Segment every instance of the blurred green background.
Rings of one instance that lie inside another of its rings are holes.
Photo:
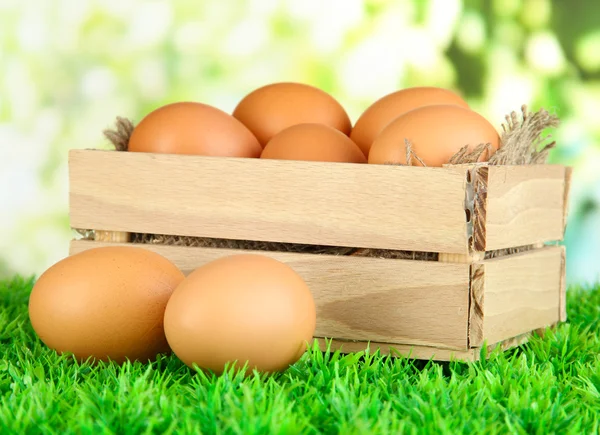
[[[136,120],[160,105],[179,100],[197,100],[230,112],[246,93],[269,82],[292,80],[313,84],[331,93],[345,106],[353,121],[373,100],[400,88],[418,85],[432,85],[458,89],[472,106],[500,128],[506,114],[527,103],[533,111],[542,107],[559,115],[563,123],[552,135],[559,142],[551,161],[575,166],[569,225],[566,237],[569,282],[587,283],[600,279],[600,4],[597,0],[430,0],[426,1],[344,0],[225,0],[221,1],[55,0],[0,0],[0,275],[37,274],[67,254],[69,241],[67,151],[72,148],[108,147],[101,133],[119,114]]]

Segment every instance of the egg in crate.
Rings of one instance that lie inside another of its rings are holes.
[[[366,163],[366,158],[359,148],[350,138],[334,128],[321,124],[308,123],[291,126],[283,130],[271,138],[261,154],[261,158],[266,159],[296,160],[349,163]]]
[[[166,336],[172,350],[186,365],[222,374],[228,362],[240,370],[247,362],[247,369],[263,372],[276,372],[285,370],[302,356],[314,334],[316,326],[316,308],[311,292],[304,280],[289,266],[270,257],[259,254],[236,254],[219,258],[197,268],[177,287],[166,307],[164,322]]]
[[[422,107],[412,110],[397,118],[382,130],[373,143],[368,156],[368,164],[406,164],[406,147],[405,140],[409,141],[415,154],[421,159],[426,166],[440,167],[449,162],[453,155],[466,145],[471,149],[481,144],[490,144],[491,152],[482,154],[481,160],[487,160],[500,146],[500,138],[498,132],[490,122],[478,113],[469,109],[453,105],[433,105]],[[418,161],[413,164],[420,165]]]
[[[33,287],[29,301],[29,316],[34,331],[45,345],[59,353],[70,353],[80,360],[110,360],[121,363],[128,359],[146,361],[155,359],[158,354],[170,352],[163,328],[164,311],[168,301],[175,288],[186,276],[170,261],[158,254],[139,247],[97,247],[69,256],[53,265],[40,276]]]
[[[287,128],[297,124],[310,123],[317,123],[327,125],[340,131],[347,136],[351,130],[351,122],[347,113],[340,103],[328,93],[316,87],[301,83],[289,82],[278,82],[261,87],[251,92],[240,101],[232,113],[234,117],[242,122],[257,138],[263,148],[274,135]]]
[[[240,157],[257,158],[263,150],[256,138],[242,123],[227,113],[215,107],[197,102],[178,102],[165,105],[151,112],[142,119],[138,125],[134,128],[128,143],[128,151],[137,152],[232,157]]]
[[[442,88],[429,86],[423,86],[403,89],[389,94],[372,103],[361,115],[356,122],[351,132],[350,137],[361,149],[367,157],[371,146],[375,139],[388,124],[401,115],[416,108],[431,105],[455,105],[460,107],[469,108],[468,104],[461,96],[450,90]]]

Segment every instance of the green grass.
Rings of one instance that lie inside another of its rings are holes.
[[[122,366],[106,363],[95,366],[77,363],[46,348],[35,336],[28,321],[27,302],[33,280],[16,279],[0,284],[0,434],[68,433],[89,434],[187,433],[278,434],[312,433],[345,434],[389,433],[454,434],[458,433],[573,434],[599,433],[600,418],[600,287],[588,290],[573,288],[569,290],[569,322],[518,349],[494,355],[487,361],[467,364],[423,362],[383,357],[377,353],[342,355],[313,349],[285,373],[269,376],[255,375],[245,379],[231,371],[220,377],[209,376],[189,369],[174,357],[160,357],[153,364],[127,363]]]

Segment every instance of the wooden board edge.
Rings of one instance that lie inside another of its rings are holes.
[[[503,341],[487,345],[486,352],[488,357],[494,352],[504,352],[508,350],[522,345],[528,342],[531,336],[537,332],[535,331],[531,331],[526,333],[513,337],[503,340]],[[479,348],[479,352],[482,350]]]
[[[572,174],[572,167],[568,166],[565,169],[564,192],[563,197],[563,234],[566,229],[568,221],[569,210],[570,202],[569,203]]]
[[[330,350],[334,351],[338,350],[342,353],[354,353],[368,350],[372,353],[378,349],[382,355],[389,355],[397,357],[403,357],[420,360],[451,361],[455,361],[468,362],[477,360],[478,355],[473,349],[461,350],[452,350],[425,346],[384,343],[369,341],[353,341],[315,337],[322,351]],[[331,344],[328,348],[328,342]]]
[[[567,313],[566,280],[566,248],[563,246],[561,246],[562,250],[561,255],[561,270],[560,274],[559,299],[559,322],[566,322],[568,318]]]
[[[372,353],[378,349],[382,355],[390,355],[396,357],[404,357],[419,360],[432,360],[440,362],[448,362],[452,361],[463,362],[475,362],[481,359],[482,349],[486,350],[484,355],[488,358],[495,352],[503,352],[524,345],[534,336],[539,336],[543,338],[545,333],[548,328],[555,329],[558,323],[556,323],[513,337],[495,343],[489,344],[482,343],[482,345],[466,350],[461,351],[414,345],[401,345],[386,343],[359,341],[352,341],[315,337],[320,347],[321,351],[334,351],[338,350],[342,353],[354,353],[368,350]],[[328,347],[328,343],[332,344]]]
[[[473,348],[479,347],[483,344],[484,338],[484,306],[485,284],[485,265],[481,263],[471,265],[470,293],[469,297],[468,336],[468,347]]]
[[[473,233],[472,250],[481,252],[486,251],[486,245],[487,231],[486,227],[487,213],[487,196],[488,190],[489,168],[488,166],[480,166],[474,171],[473,182],[474,193],[473,204],[473,215],[472,219],[473,223]]]
[[[518,336],[509,338],[496,343],[494,343],[487,345],[487,351],[488,357],[493,351],[498,351],[503,352],[513,348],[518,347],[522,345],[527,343],[534,336],[538,336],[544,338],[547,329],[555,329],[559,323],[552,323],[552,324],[518,335]],[[480,353],[481,348],[477,349]]]
[[[127,232],[110,231],[94,230],[94,240],[100,242],[126,243],[129,243],[131,240],[131,233]]]

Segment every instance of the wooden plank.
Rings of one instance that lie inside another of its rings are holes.
[[[518,254],[483,261],[484,279],[483,326],[484,339],[489,343],[499,342],[555,323],[559,320],[559,298],[561,282],[563,246],[551,246]]]
[[[467,190],[473,197],[473,202],[472,206],[473,210],[472,227],[472,242],[469,243],[471,249],[477,252],[486,252],[487,203],[489,170],[488,166],[477,167],[472,177],[472,188]]]
[[[112,242],[125,243],[130,242],[131,238],[131,234],[127,232],[119,232],[109,231],[95,230],[94,235],[94,240],[102,242]]]
[[[493,250],[533,244],[541,242],[562,240],[564,231],[565,167],[558,165],[535,165],[533,166],[489,166],[485,231],[485,250]]]
[[[307,282],[313,294],[317,308],[317,323],[316,336],[340,339],[363,340],[401,344],[410,344],[467,350],[468,293],[469,289],[469,265],[445,263],[430,261],[398,260],[361,257],[257,251],[243,251],[258,253],[272,257],[289,264]],[[141,246],[158,253],[171,260],[187,274],[199,266],[220,257],[241,252],[236,250],[155,245],[130,244],[126,246]],[[71,242],[71,255],[94,247],[118,244],[79,240]]]
[[[566,278],[566,247],[563,248],[562,259],[561,284],[560,293],[560,310],[559,317],[561,322],[566,322],[568,319],[567,311]],[[570,204],[569,202],[572,173],[572,167],[566,167],[565,176],[564,202],[563,206],[564,210],[563,217],[563,231],[565,231],[568,223],[569,208]]]
[[[439,253],[438,261],[442,262],[457,263],[473,263],[481,261],[485,257],[485,252],[474,251],[468,254],[457,254]]]
[[[479,349],[458,350],[442,349],[433,347],[413,345],[407,345],[362,341],[346,341],[333,339],[317,338],[321,350],[325,351],[329,348],[332,351],[340,350],[341,353],[352,353],[364,351],[368,349],[372,353],[379,349],[381,355],[390,355],[398,357],[406,357],[419,360],[452,361],[460,361],[464,362],[475,361],[479,358]],[[328,342],[330,342],[330,346],[328,347]]]
[[[401,345],[364,341],[349,341],[321,338],[317,338],[321,350],[325,351],[328,349],[332,351],[338,350],[344,354],[364,351],[368,350],[372,353],[379,349],[381,355],[389,355],[397,357],[405,357],[422,360],[472,362],[480,359],[482,347],[476,347],[466,350],[456,350],[442,349],[433,347],[412,345]],[[486,351],[485,355],[490,356],[493,352],[498,351],[502,352],[522,345],[528,342],[534,334],[543,335],[547,328],[543,328],[535,330],[488,345]],[[557,325],[549,325],[549,327],[554,327]]]
[[[543,338],[548,328],[552,329],[556,328],[557,324],[555,323],[538,329],[521,334],[515,337],[509,338],[499,342],[491,344],[487,346],[487,352],[488,356],[493,352],[498,350],[502,352],[513,348],[518,347],[529,342],[530,338],[536,335]],[[476,350],[478,354],[481,350],[481,348]]]
[[[69,156],[71,226],[76,228],[263,241],[435,252],[467,253],[467,241],[465,213],[465,188],[467,168],[434,168],[357,164],[288,161],[134,153],[94,150],[71,150]]]
[[[572,167],[565,167],[565,184],[564,188],[563,207],[563,232],[565,231],[568,222],[569,204],[570,190],[572,175]]]
[[[499,342],[488,345],[486,349],[487,358],[494,352],[498,351],[503,352],[510,349],[520,346],[528,342],[530,338],[536,331],[531,331],[526,333],[513,337],[507,339]],[[481,347],[474,351],[479,355],[481,351]]]
[[[566,247],[563,246],[563,249],[561,257],[561,271],[560,282],[559,315],[559,320],[562,322],[566,322],[568,318],[567,313],[566,277]]]
[[[483,345],[484,339],[484,306],[485,284],[485,270],[483,264],[475,264],[471,266],[471,280],[469,306],[469,318],[468,341],[470,347],[479,347]]]

